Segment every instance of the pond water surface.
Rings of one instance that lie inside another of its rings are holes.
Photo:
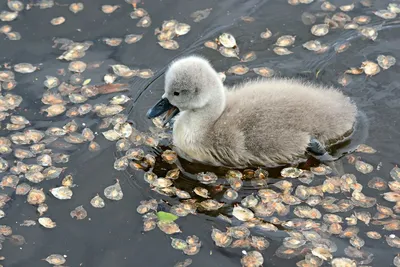
[[[67,76],[58,76],[61,81],[69,81],[68,62],[56,59],[63,51],[53,47],[53,38],[67,38],[77,42],[90,41],[94,43],[81,60],[87,62],[103,62],[98,68],[87,70],[82,74],[92,84],[102,84],[104,74],[111,72],[110,64],[122,64],[134,69],[151,69],[156,74],[150,79],[133,78],[117,80],[130,86],[129,92],[124,92],[134,100],[127,102],[124,112],[137,130],[148,132],[153,123],[145,117],[146,111],[161,97],[163,90],[163,73],[170,62],[177,57],[194,53],[202,55],[211,61],[217,71],[225,71],[231,66],[239,63],[238,59],[224,57],[217,51],[204,47],[203,42],[217,38],[222,32],[229,32],[235,37],[241,53],[255,51],[258,59],[244,64],[251,68],[265,66],[274,70],[277,76],[299,78],[320,84],[336,86],[353,99],[368,119],[368,133],[358,140],[378,150],[375,154],[354,154],[375,167],[372,173],[362,174],[344,157],[340,159],[345,172],[355,174],[366,195],[377,199],[378,204],[391,207],[395,204],[384,200],[380,191],[367,187],[368,181],[377,175],[387,181],[393,181],[388,172],[400,161],[400,127],[398,117],[400,113],[400,81],[398,64],[371,77],[364,75],[352,75],[352,81],[346,86],[339,85],[338,78],[348,69],[360,66],[362,61],[375,60],[381,54],[400,57],[400,25],[394,20],[383,20],[371,12],[386,8],[391,1],[372,1],[371,7],[365,7],[356,0],[354,10],[346,13],[352,17],[363,15],[372,16],[369,25],[379,26],[379,35],[375,41],[364,38],[355,30],[333,29],[324,37],[313,36],[310,31],[311,25],[305,25],[301,18],[304,12],[321,13],[321,0],[307,4],[291,5],[282,0],[165,0],[161,1],[145,0],[137,4],[149,12],[153,24],[147,28],[139,28],[129,15],[133,8],[123,0],[83,0],[84,10],[74,15],[68,9],[69,1],[60,1],[50,9],[31,8],[20,12],[16,21],[1,22],[0,26],[8,24],[21,34],[21,41],[11,41],[4,37],[0,42],[1,63],[15,64],[27,61],[41,68],[30,74],[16,73],[17,86],[11,93],[23,96],[23,102],[14,113],[26,117],[30,122],[29,128],[45,130],[50,126],[61,127],[71,120],[64,114],[51,119],[39,112],[42,105],[41,98],[45,90],[43,83],[46,75],[57,76],[57,69],[67,69]],[[156,199],[165,201],[159,208],[168,212],[170,206],[180,202],[177,198],[164,196],[152,191],[143,178],[144,170],[117,171],[113,168],[114,160],[123,154],[116,152],[115,143],[106,140],[98,127],[101,119],[93,113],[74,118],[82,130],[83,124],[100,134],[94,139],[102,146],[99,152],[89,152],[87,143],[74,145],[62,151],[71,155],[68,163],[56,165],[66,168],[60,178],[43,182],[35,186],[46,191],[49,210],[46,215],[58,223],[55,229],[45,229],[38,224],[30,227],[19,226],[25,220],[38,220],[36,208],[26,202],[26,197],[16,195],[6,187],[3,192],[13,196],[3,209],[7,215],[0,220],[0,224],[11,226],[14,234],[25,236],[26,245],[14,246],[6,240],[0,253],[5,259],[1,264],[14,267],[37,266],[51,266],[42,259],[51,254],[67,255],[67,266],[171,266],[188,258],[193,260],[192,266],[241,266],[242,249],[217,247],[211,238],[212,227],[224,230],[229,224],[217,218],[218,212],[201,212],[176,220],[183,233],[175,236],[182,238],[196,234],[202,242],[200,252],[193,256],[188,256],[171,247],[171,237],[157,229],[144,233],[142,216],[135,211],[141,200]],[[400,250],[387,245],[384,236],[400,232],[382,230],[382,225],[366,225],[358,220],[359,236],[366,241],[362,250],[374,254],[369,266],[393,266],[393,259]],[[176,50],[165,50],[158,45],[154,29],[170,18],[192,25],[189,34],[176,38],[180,47]],[[305,257],[300,255],[291,259],[281,259],[274,254],[287,234],[281,226],[277,232],[251,230],[253,234],[266,237],[271,246],[263,251],[264,266],[292,266]],[[181,161],[178,165],[182,170],[181,177],[173,185],[189,192],[201,184],[195,180],[195,174],[204,171],[214,171],[222,177],[226,171]],[[94,209],[89,200],[99,192],[102,197],[104,188],[115,183],[115,179],[119,179],[124,196],[120,201],[106,201],[105,209]],[[73,199],[65,201],[52,197],[48,190],[61,184],[61,178],[68,174],[74,175]],[[228,204],[219,211],[230,218],[233,204],[259,190],[247,180],[236,201],[227,201],[222,197],[223,193],[212,191],[212,198]],[[297,40],[290,49],[294,54],[279,56],[272,51],[277,38],[283,35],[295,35]],[[106,37],[124,38],[126,34],[143,34],[143,38],[135,44],[124,43],[116,47],[108,46],[101,40]],[[318,54],[303,48],[302,44],[315,38],[331,47],[326,53]],[[343,250],[350,245],[348,240],[333,235],[328,238],[335,242],[338,248],[333,257],[347,257]],[[69,212],[81,204],[88,211],[88,217],[83,220],[72,219]],[[243,76],[228,75],[225,83],[229,85],[257,77],[252,71]],[[211,15],[197,23],[189,16],[192,12],[212,7]],[[154,172],[161,177],[174,166],[161,161],[159,155]],[[104,4],[121,5],[114,13],[106,15],[100,10]],[[89,100],[91,104],[107,103],[112,95],[103,95]],[[349,41],[351,46],[343,53],[336,53],[333,46]],[[378,240],[369,239],[364,233],[368,231],[378,231],[384,237]],[[58,26],[50,25],[50,19],[64,15],[66,22]],[[262,39],[259,34],[267,28],[271,30],[272,38]],[[315,176],[312,186],[322,184],[326,176]],[[363,208],[356,208],[352,211],[337,214],[344,218]],[[146,152],[158,156],[160,150],[144,147]],[[349,1],[331,1],[337,6],[354,3]],[[2,122],[1,136],[11,135]],[[292,211],[279,219],[284,220],[295,218]],[[242,21],[243,15],[254,18],[253,22]],[[326,14],[319,14],[316,21],[322,23]],[[350,195],[338,194],[337,199],[348,199]],[[9,10],[4,0],[0,9]],[[373,215],[377,212],[374,207],[367,210]],[[11,164],[15,159],[10,154],[7,158]],[[291,179],[295,187],[302,183]],[[272,171],[271,178],[277,178],[276,173]],[[234,226],[241,223],[233,218]],[[331,266],[328,260],[322,266]],[[271,179],[268,183],[274,183],[278,179]]]

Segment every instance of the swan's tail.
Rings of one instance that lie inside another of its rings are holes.
[[[346,140],[336,144],[329,148],[329,152],[319,155],[313,155],[316,159],[332,168],[334,174],[341,176],[344,174],[343,162],[340,160],[342,157],[355,151],[359,145],[365,143],[368,137],[369,125],[368,119],[366,115],[362,112],[358,111],[356,118],[356,122],[352,134],[346,138]]]
[[[367,117],[364,112],[359,110],[357,114],[353,132],[347,139],[344,143],[344,145],[335,145],[331,153],[334,157],[340,158],[347,154],[354,152],[360,144],[366,143],[369,133],[369,122]]]

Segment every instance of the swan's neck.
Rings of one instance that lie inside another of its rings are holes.
[[[207,133],[209,133],[216,120],[220,117],[225,108],[226,103],[225,88],[217,89],[206,105],[201,108],[183,111],[179,114],[177,119],[174,124],[174,128],[173,132],[175,145],[184,150],[192,147],[201,146],[202,141],[207,137]]]

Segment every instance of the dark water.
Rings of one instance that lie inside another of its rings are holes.
[[[60,126],[71,120],[64,115],[52,121],[38,113],[42,105],[40,99],[43,93],[43,82],[46,75],[55,75],[58,68],[67,68],[68,63],[55,59],[62,52],[52,47],[54,37],[68,38],[78,42],[89,40],[95,43],[86,53],[85,62],[104,61],[100,68],[83,72],[83,77],[91,79],[93,84],[102,83],[102,76],[108,72],[110,64],[124,64],[132,68],[150,68],[157,73],[155,81],[136,78],[130,79],[131,90],[128,94],[136,100],[129,107],[129,118],[140,131],[147,131],[152,122],[145,119],[145,112],[161,96],[163,89],[163,73],[168,63],[178,56],[195,53],[203,55],[209,59],[218,71],[223,71],[238,63],[236,59],[223,58],[217,51],[204,48],[203,42],[217,37],[220,32],[229,31],[235,36],[242,52],[255,51],[258,59],[246,64],[250,67],[266,66],[274,69],[280,76],[301,78],[323,84],[338,86],[348,95],[352,97],[369,119],[369,133],[365,142],[379,151],[374,155],[361,154],[362,159],[376,167],[380,163],[382,168],[367,175],[359,173],[342,158],[345,171],[356,174],[358,181],[364,186],[363,193],[378,198],[378,203],[392,207],[391,203],[385,201],[377,190],[369,189],[365,184],[376,175],[390,181],[389,171],[399,162],[400,150],[400,129],[398,118],[400,111],[400,93],[399,64],[368,79],[364,75],[354,76],[352,82],[346,87],[339,86],[336,79],[348,68],[357,67],[366,59],[375,60],[377,55],[382,54],[400,57],[400,29],[396,23],[383,26],[376,41],[366,40],[360,37],[356,31],[333,30],[326,36],[318,39],[331,46],[346,41],[351,41],[351,47],[343,53],[337,55],[332,49],[325,54],[317,55],[304,49],[300,44],[316,38],[309,31],[310,27],[303,24],[300,17],[303,12],[320,12],[320,1],[307,5],[289,6],[286,1],[226,0],[220,1],[172,0],[158,1],[144,0],[139,6],[145,8],[151,15],[153,25],[149,28],[138,28],[135,21],[128,17],[133,8],[123,1],[84,0],[85,9],[76,15],[68,11],[68,1],[64,1],[50,9],[41,10],[37,8],[21,12],[17,20],[9,24],[23,36],[20,41],[0,40],[1,62],[42,64],[40,70],[31,74],[17,74],[18,85],[13,93],[21,95],[24,100],[18,113],[27,117],[32,123],[32,128],[45,129],[50,125]],[[73,189],[74,195],[70,201],[61,201],[49,196],[46,202],[50,208],[46,215],[58,223],[56,229],[44,229],[38,225],[31,227],[19,227],[23,220],[38,218],[35,208],[26,203],[26,197],[15,196],[5,209],[6,215],[0,223],[11,226],[14,234],[20,234],[26,238],[27,244],[21,247],[13,246],[6,241],[0,254],[7,258],[2,265],[15,267],[36,266],[49,266],[42,259],[53,253],[68,255],[66,266],[170,266],[189,257],[171,247],[169,237],[157,229],[146,234],[142,233],[142,217],[135,211],[141,200],[153,198],[163,199],[173,204],[178,200],[158,195],[143,180],[143,171],[118,172],[112,168],[116,156],[114,142],[110,142],[99,136],[95,139],[100,143],[102,150],[96,153],[88,152],[87,145],[79,145],[71,151],[71,159],[64,174],[72,173],[77,187]],[[194,234],[200,237],[203,245],[199,253],[192,257],[194,266],[240,266],[241,249],[228,249],[216,247],[211,239],[212,225],[222,230],[229,225],[208,214],[200,214],[181,218],[177,221],[183,232],[182,237]],[[158,45],[153,30],[169,18],[190,24],[192,28],[188,35],[177,38],[181,48],[175,51],[164,50]],[[378,226],[366,226],[359,220],[360,235],[367,243],[362,249],[374,254],[373,266],[392,266],[392,261],[398,250],[388,246],[383,238],[379,240],[368,239],[365,235],[366,231],[376,230],[385,235],[391,234]],[[276,233],[256,233],[265,236],[272,244],[264,253],[264,266],[294,266],[301,256],[291,260],[282,260],[273,255],[287,233],[280,231]],[[120,179],[125,198],[117,202],[107,201],[105,209],[94,209],[89,203],[90,199],[106,187],[114,183],[116,178]],[[297,35],[292,56],[276,56],[272,50],[276,37],[284,34]],[[130,33],[144,34],[143,39],[135,44],[124,44],[115,48],[108,47],[100,40],[105,37],[123,37]],[[370,12],[386,7],[389,1],[374,1],[372,8],[366,8],[357,3],[355,10],[348,13],[352,17],[363,14],[372,15],[372,25],[379,25],[384,21]],[[194,23],[189,16],[192,11],[213,7],[210,17],[198,23]],[[82,204],[88,211],[88,219],[77,221],[69,216],[69,211]],[[178,179],[176,186],[189,190],[199,185],[189,176]],[[75,119],[79,124],[84,122],[95,131],[98,118],[94,116],[86,116]],[[331,237],[339,247],[335,257],[345,256],[342,250],[349,245],[348,240]],[[100,7],[104,4],[118,4],[122,7],[110,15],[103,14]],[[230,84],[256,77],[250,73],[242,77],[228,76],[226,83]],[[66,20],[65,24],[55,27],[48,23],[53,17],[64,16]],[[205,168],[184,162],[185,169],[192,174]],[[59,179],[41,183],[45,191],[60,184]],[[268,27],[274,36],[267,40],[260,39],[259,34]],[[172,167],[164,164],[158,166],[155,171],[161,175]],[[110,96],[100,96],[90,103],[107,102]],[[252,16],[256,20],[251,23],[242,22],[240,16]],[[247,184],[240,196],[256,191]],[[349,4],[349,1],[332,1],[334,5]],[[317,177],[314,184],[321,184],[323,177]],[[229,215],[230,209],[224,209],[225,215]],[[1,9],[8,10],[4,2]],[[9,135],[3,129],[1,135]],[[375,214],[375,208],[369,211]]]

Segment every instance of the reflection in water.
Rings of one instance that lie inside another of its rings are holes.
[[[400,9],[396,2],[363,0],[355,3],[307,1],[157,1],[121,1],[112,6],[103,0],[71,5],[45,0],[36,0],[31,2],[8,1],[3,3],[0,28],[5,38],[2,43],[4,60],[1,75],[0,117],[2,122],[0,146],[1,196],[0,229],[4,266],[42,266],[44,259],[53,265],[84,266],[172,266],[176,263],[195,266],[232,266],[263,261],[265,266],[293,266],[349,264],[391,266],[399,262],[397,255],[399,222],[399,170],[395,167],[400,150],[397,117],[400,110],[397,70],[399,21],[393,18]],[[169,133],[155,127],[145,116],[146,111],[162,94],[165,67],[175,58],[193,53],[205,55],[230,85],[261,76],[295,77],[338,87],[353,98],[362,111],[355,133],[348,142],[332,147],[332,152],[341,158],[331,166],[322,166],[312,158],[293,169],[256,169],[236,170],[206,166],[178,158],[167,163],[165,151],[171,149]],[[132,132],[131,125],[143,134],[135,145],[122,140]],[[236,46],[221,46],[226,40],[216,40],[224,31],[234,36]],[[172,18],[180,23],[178,36],[162,23]],[[158,44],[171,33],[176,43],[165,43],[166,50]],[[177,214],[179,218],[172,223],[169,216],[160,217],[160,211]],[[360,143],[366,143],[375,149],[365,146],[348,155]],[[137,146],[144,152],[131,151],[127,157],[125,153]],[[143,223],[147,229],[161,228],[144,234]],[[172,243],[165,233],[180,232],[173,235]],[[154,36],[157,26],[161,30]]]

